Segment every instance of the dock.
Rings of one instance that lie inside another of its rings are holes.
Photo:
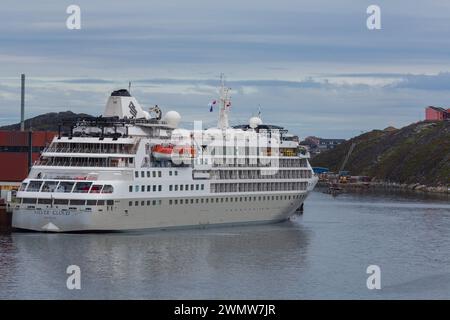
[[[4,206],[0,206],[0,232],[7,232],[11,230],[12,215],[11,212],[7,212]]]

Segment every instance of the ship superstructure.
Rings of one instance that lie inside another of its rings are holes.
[[[252,117],[248,124],[232,127],[228,126],[228,114],[230,102],[227,88],[222,84],[218,128],[188,130],[178,128],[181,118],[177,112],[169,111],[163,116],[159,107],[155,106],[148,113],[128,91],[123,89],[112,92],[102,116],[81,119],[74,124],[62,125],[59,133],[42,153],[23,182],[12,205],[13,211],[13,227],[39,231],[64,232],[68,231],[158,229],[215,225],[273,222],[287,219],[293,215],[316,184],[317,180],[308,161],[309,154],[298,146],[298,138],[281,127],[262,123],[260,117]]]

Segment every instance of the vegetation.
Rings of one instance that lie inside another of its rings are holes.
[[[409,184],[417,183],[431,186],[450,185],[450,121],[443,121],[435,122],[423,121],[398,129],[388,128],[384,130],[375,130],[350,139],[333,149],[322,153],[313,158],[311,162],[313,166],[327,167],[332,171],[337,172],[352,143],[357,143],[344,170],[348,170],[353,175],[367,175],[381,180]]]
[[[43,130],[46,131],[58,131],[58,125],[62,122],[69,122],[74,121],[78,118],[85,117],[90,117],[90,115],[82,113],[74,113],[70,111],[66,111],[64,112],[56,112],[48,113],[41,115],[25,120],[25,129],[27,130],[31,128],[32,130],[37,131]],[[13,131],[20,130],[20,123],[0,127],[0,130],[11,130]]]

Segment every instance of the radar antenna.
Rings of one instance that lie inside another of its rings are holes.
[[[154,107],[149,108],[149,111],[154,114],[155,114],[155,117],[157,120],[161,120],[162,114],[161,109],[157,106],[159,105],[155,105]]]

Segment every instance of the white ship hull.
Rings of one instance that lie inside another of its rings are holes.
[[[212,226],[218,226],[277,222],[289,219],[302,204],[307,195],[306,192],[294,198],[293,195],[290,200],[280,196],[281,200],[274,200],[239,202],[224,202],[204,204],[169,205],[168,200],[162,200],[161,205],[142,206],[127,212],[124,205],[129,199],[119,201],[112,207],[104,211],[69,210],[62,208],[50,208],[41,210],[31,209],[14,209],[12,224],[14,228],[45,232],[107,231],[120,231],[148,229],[195,228],[202,228]]]

